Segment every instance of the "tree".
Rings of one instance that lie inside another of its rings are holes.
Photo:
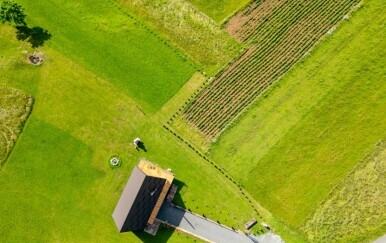
[[[21,5],[9,0],[4,0],[1,2],[0,9],[0,21],[3,23],[7,22],[11,24],[13,23],[16,26],[25,26],[26,24],[24,20],[26,16],[24,13],[24,10]]]

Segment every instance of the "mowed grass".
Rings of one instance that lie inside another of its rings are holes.
[[[4,240],[8,239],[16,242],[36,240],[47,241],[59,240],[66,241],[71,240],[71,234],[75,231],[81,231],[85,232],[77,240],[91,238],[90,231],[87,230],[93,214],[87,204],[87,200],[84,196],[90,188],[91,184],[97,179],[103,177],[103,172],[92,167],[90,163],[94,152],[81,142],[73,138],[69,134],[35,118],[31,117],[17,146],[7,162],[11,163],[0,176],[1,186],[0,194],[2,199],[1,206],[2,210],[0,238]]]
[[[220,140],[210,151],[213,158],[242,183],[247,190],[273,214],[292,226],[300,227],[307,218],[325,198],[336,184],[341,181],[364,156],[370,152],[375,144],[386,136],[386,122],[384,114],[386,109],[385,56],[384,29],[385,19],[382,13],[385,7],[381,0],[369,0],[329,38],[322,43],[306,60],[299,64],[289,73],[269,92],[261,98],[257,102]]]
[[[40,49],[44,54],[45,60],[42,66],[36,67],[27,62],[23,50],[32,52],[27,43],[20,42],[15,39],[14,29],[8,26],[0,26],[0,45],[5,51],[0,63],[1,84],[18,88],[34,96],[35,102],[32,114],[9,159],[0,173],[0,193],[2,200],[0,206],[1,224],[0,241],[27,241],[31,242],[54,241],[89,242],[191,242],[196,240],[186,235],[163,228],[158,236],[154,238],[148,235],[131,233],[119,234],[113,221],[111,215],[132,170],[141,158],[145,158],[165,168],[172,168],[182,188],[176,203],[227,225],[242,229],[244,223],[256,215],[249,203],[236,186],[162,127],[165,121],[194,90],[178,93],[166,108],[154,113],[143,110],[137,101],[118,86],[90,71],[92,69],[72,55],[62,54],[61,42],[53,38],[50,44]],[[123,163],[121,168],[111,170],[107,160],[113,155],[121,156]],[[137,151],[131,145],[133,139],[138,136],[144,141],[147,151]]]
[[[17,89],[7,87],[3,85],[0,85],[0,171],[8,155],[12,149],[18,137],[22,130],[23,126],[29,115],[32,108],[32,104],[33,102],[32,97]]]
[[[49,31],[52,36],[51,40],[47,41],[47,45],[53,47],[104,79],[110,82],[133,98],[144,108],[152,112],[158,109],[179,90],[182,85],[188,80],[195,70],[191,62],[179,51],[164,44],[164,41],[147,29],[139,22],[118,9],[115,4],[105,1],[52,1],[48,0],[35,2],[20,0],[20,4],[24,7],[27,15],[27,21],[32,26],[39,26]]]
[[[92,157],[94,152],[82,142],[74,138],[67,133],[32,116],[27,124],[21,139],[12,155],[8,161],[10,164],[0,179],[2,186],[0,193],[2,200],[1,208],[6,210],[2,210],[0,239],[10,242],[42,242],[54,241],[71,242],[90,242],[94,240],[113,241],[127,241],[134,242],[138,241],[179,242],[194,242],[193,238],[161,228],[159,235],[155,238],[144,233],[120,235],[115,230],[113,221],[95,205],[110,203],[106,201],[98,201],[91,197],[91,190],[96,181],[106,176],[105,172],[99,170],[91,165]],[[108,222],[107,226],[97,221]],[[102,236],[95,236],[95,234],[102,234]]]
[[[386,182],[385,178],[386,170],[386,144],[382,142],[376,146],[374,151],[348,175],[345,179],[317,209],[313,215],[307,221],[303,228],[311,242],[364,242],[370,239],[376,238],[384,234],[386,213]]]
[[[248,0],[239,0],[241,1],[233,0],[217,0],[213,1],[197,0],[188,0],[191,2],[195,5],[203,12],[213,19],[216,23],[221,24],[230,17],[237,12],[247,5],[247,4],[252,1]]]

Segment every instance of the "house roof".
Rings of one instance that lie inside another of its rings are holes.
[[[154,221],[162,205],[162,204],[166,197],[170,187],[174,178],[174,174],[159,167],[145,160],[141,160],[138,166],[144,173],[150,176],[152,176],[160,178],[164,178],[167,180],[166,181],[163,187],[160,195],[156,203],[148,221],[148,224],[153,224]]]
[[[113,213],[113,218],[120,232],[141,230],[148,224],[152,224],[165,197],[174,177],[173,174],[158,167],[142,159],[137,167],[134,168],[126,185],[115,209]]]

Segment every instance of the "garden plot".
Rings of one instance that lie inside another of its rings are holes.
[[[229,31],[239,40],[250,45],[250,49],[237,60],[217,75],[216,79],[205,89],[201,92],[187,109],[183,115],[186,121],[209,140],[216,139],[238,115],[296,63],[304,57],[312,47],[348,13],[359,1],[342,0],[334,1],[329,0],[317,1],[304,0],[300,1],[264,1],[252,4],[229,21]]]

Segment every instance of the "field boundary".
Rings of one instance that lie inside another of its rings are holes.
[[[200,157],[202,158],[209,164],[221,173],[224,177],[230,181],[238,188],[240,192],[249,203],[253,210],[258,216],[261,219],[260,223],[263,219],[259,212],[257,208],[253,203],[254,200],[257,203],[251,196],[247,195],[247,191],[237,182],[228,175],[223,168],[222,168],[211,160],[192,145],[177,133],[171,128],[166,125],[163,125],[163,128],[171,133],[175,137],[186,145]]]
[[[365,155],[363,159],[359,160],[357,164],[354,167],[344,178],[335,185],[322,201],[317,204],[316,209],[318,208],[327,202],[329,198],[333,195],[334,192],[342,186],[347,178],[355,173],[357,169],[363,166],[371,160],[375,158],[382,150],[386,148],[386,138],[384,138],[375,143],[375,144],[372,148],[374,149],[366,155]],[[301,224],[303,224],[308,221],[311,220],[313,215],[314,215],[315,211],[314,211],[309,214]]]
[[[214,105],[216,102],[211,105],[203,105],[203,100],[200,104],[202,105],[196,105],[196,111],[189,112],[189,116],[192,121],[188,122],[192,127],[190,123],[195,121],[197,123],[194,127],[196,131],[202,133],[205,138],[206,136],[208,141],[216,141],[223,132],[243,113],[260,97],[276,83],[285,75],[295,66],[300,62],[304,60],[314,49],[319,43],[325,40],[328,36],[332,34],[336,28],[340,26],[352,13],[362,5],[362,1],[352,5],[353,6],[348,7],[347,6],[348,10],[343,17],[339,16],[338,21],[331,26],[325,25],[330,28],[328,32],[322,32],[321,37],[316,39],[315,43],[312,43],[305,48],[305,51],[298,60],[295,60],[283,73],[279,70],[277,74],[271,82],[265,81],[261,84],[261,88],[253,88],[255,84],[247,86],[249,90],[255,90],[251,92],[256,94],[251,95],[249,91],[247,92],[243,91],[242,93],[246,93],[245,102],[239,103],[243,105],[235,104],[236,101],[230,101],[230,108],[226,108],[229,113],[227,117],[230,118],[228,122],[223,122],[216,125],[211,123],[200,128],[196,127],[204,124],[204,118],[201,119],[202,116],[196,115],[195,114],[200,114],[204,108],[211,111],[216,113],[222,107],[215,109]],[[245,53],[253,48],[254,44],[253,41],[245,43],[249,45],[240,56],[236,57],[232,62],[229,62],[227,66],[219,71],[214,77],[212,81],[207,84],[206,88],[207,88],[216,81],[220,82],[215,78],[217,78],[230,68],[237,68],[239,64],[231,66],[237,61],[240,60]],[[200,96],[205,89],[200,89],[202,90],[198,90],[198,94],[187,101],[183,107],[184,113],[190,109],[195,103]],[[210,132],[206,131],[207,130],[216,127],[214,132]],[[219,95],[214,94],[213,97],[214,100]],[[217,119],[219,117],[215,114],[212,116]],[[229,102],[224,101],[224,104],[229,103]],[[253,57],[248,59],[254,59]],[[223,99],[227,99],[225,96]],[[185,120],[189,120],[186,117]],[[232,106],[232,102],[234,103]],[[246,70],[242,71],[245,72]]]
[[[256,1],[263,1],[261,0],[251,0],[243,6],[234,11],[233,14],[232,14],[226,18],[224,20],[221,24],[221,28],[222,26],[223,28],[228,24],[229,20],[233,18],[235,15],[244,10],[252,3]]]
[[[114,7],[120,11],[125,15],[137,23],[151,34],[158,39],[171,50],[182,59],[187,59],[188,63],[192,67],[197,71],[202,72],[202,67],[195,62],[191,57],[187,58],[187,57],[182,50],[175,45],[169,40],[164,36],[159,35],[156,31],[143,22],[144,21],[137,17],[132,13],[130,13],[120,4],[114,0],[107,0],[110,4],[114,5]]]
[[[118,8],[138,20],[138,19],[148,27],[150,31],[155,32],[175,48],[181,51],[182,55],[193,61],[198,68],[197,70],[203,72],[208,72],[211,76],[228,63],[245,45],[235,39],[227,33],[228,32],[206,14],[198,9],[191,1],[187,0],[145,1],[109,0],[114,1],[119,5]],[[171,14],[174,12],[179,14]]]
[[[248,44],[248,46],[246,47],[241,48],[241,49],[238,54],[233,58],[225,65],[213,76],[209,77],[205,72],[201,72],[201,70],[196,70],[199,72],[204,76],[206,77],[206,79],[192,94],[174,113],[168,120],[166,123],[170,126],[172,126],[172,121],[173,123],[174,119],[179,118],[189,126],[196,132],[201,134],[196,128],[192,126],[182,119],[182,115],[179,113],[184,113],[195,101],[198,95],[209,86],[212,84],[215,79],[225,72],[227,68],[238,60],[243,55],[247,52],[252,45],[253,44]]]
[[[14,143],[7,152],[5,157],[0,162],[0,172],[6,163],[9,157],[16,145],[19,140],[19,139],[23,132],[25,125],[28,120],[28,119],[32,113],[33,106],[34,104],[34,100],[32,96],[28,95],[28,103],[25,104],[26,111],[25,115],[26,115],[24,120],[22,120],[20,124],[18,126],[20,129],[20,131],[15,140]]]
[[[202,158],[209,164],[220,172],[223,176],[234,184],[238,188],[244,199],[248,201],[250,205],[253,210],[257,215],[257,223],[268,222],[272,222],[272,225],[269,225],[270,229],[268,229],[274,233],[277,231],[274,226],[279,227],[282,231],[286,231],[292,235],[296,235],[296,239],[304,239],[303,232],[298,229],[288,225],[283,221],[279,218],[273,218],[270,212],[266,209],[257,201],[252,197],[246,189],[245,189],[225,171],[222,167],[218,165],[201,152],[190,143],[187,141],[170,127],[164,123],[163,128],[172,134],[175,138],[179,140],[187,146],[200,157]],[[259,234],[266,233],[262,229]],[[282,232],[278,232],[279,234]],[[261,215],[264,214],[264,216]]]
[[[236,56],[231,60],[221,69],[212,77],[208,77],[205,72],[202,73],[207,79],[184,103],[169,119],[166,123],[171,126],[174,119],[179,118],[189,126],[191,127],[193,131],[200,134],[204,137],[206,136],[201,132],[194,126],[193,126],[184,119],[183,120],[182,114],[192,106],[196,100],[199,94],[214,82],[217,77],[224,73],[227,69],[229,67],[245,54],[253,45],[251,42],[248,47],[242,48],[238,56]],[[263,96],[272,90],[287,73],[294,68],[300,63],[304,61],[310,55],[319,44],[329,38],[330,35],[324,34],[324,36],[317,41],[311,48],[307,50],[306,54],[300,59],[288,70],[280,76],[275,80],[265,89],[248,105],[241,110],[219,133],[215,138],[208,140],[207,138],[205,142],[213,143],[217,141],[225,131],[236,123],[240,117],[248,111],[253,104]],[[363,5],[363,0],[351,8],[347,15],[350,16]],[[348,19],[344,18],[336,24],[333,28],[335,30],[341,26]],[[247,4],[243,9],[247,8],[248,6]],[[253,0],[250,2],[254,2]]]

